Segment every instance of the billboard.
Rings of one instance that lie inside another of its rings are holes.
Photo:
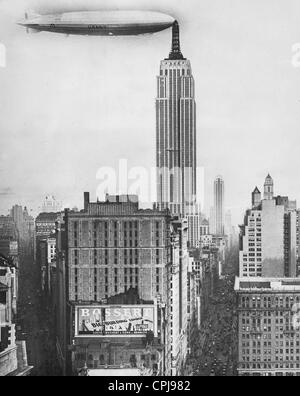
[[[10,251],[9,254],[12,256],[17,256],[18,254],[18,242],[16,241],[11,241],[10,244],[10,249],[9,247]]]
[[[139,336],[144,335],[151,331],[155,334],[156,330],[155,321],[155,305],[140,305],[128,306],[124,305],[122,306],[88,306],[76,307],[76,320],[75,336],[89,337],[90,336],[101,336],[105,337],[116,336]]]

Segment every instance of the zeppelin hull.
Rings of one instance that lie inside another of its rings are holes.
[[[109,25],[105,24],[93,25],[60,25],[52,24],[48,25],[32,24],[26,24],[26,27],[40,31],[44,31],[48,32],[65,34],[72,35],[80,35],[103,36],[132,36],[156,33],[162,31],[171,27],[173,23],[153,23],[151,24],[119,24]]]

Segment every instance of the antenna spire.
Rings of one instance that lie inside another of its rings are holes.
[[[184,59],[180,49],[180,31],[178,21],[175,21],[172,28],[172,47],[171,51],[169,55],[169,59],[172,60],[177,60]]]

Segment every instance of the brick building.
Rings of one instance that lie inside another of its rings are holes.
[[[84,210],[80,212],[66,211],[63,225],[60,229],[57,244],[57,273],[59,297],[57,310],[61,313],[58,323],[60,330],[58,336],[58,346],[62,361],[66,362],[71,359],[63,352],[67,345],[74,344],[73,357],[73,372],[81,368],[84,362],[89,368],[98,370],[103,366],[137,366],[142,370],[147,369],[151,372],[178,375],[184,366],[187,350],[187,279],[188,267],[187,244],[187,224],[177,219],[172,219],[167,212],[139,209],[137,197],[119,196],[115,197],[107,196],[105,201],[91,203],[87,192],[85,198]],[[79,337],[73,325],[75,312],[82,306],[93,307],[97,306],[106,313],[116,305],[125,309],[129,305],[133,307],[152,306],[154,311],[154,337],[146,333],[139,336],[115,337]],[[66,335],[62,332],[61,321],[66,321]],[[147,360],[150,350],[152,358]],[[83,357],[89,357],[87,362]]]

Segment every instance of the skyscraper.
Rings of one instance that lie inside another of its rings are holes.
[[[273,181],[269,174],[265,180],[264,189],[264,199],[259,201],[261,196],[257,186],[252,195],[252,209],[246,211],[244,223],[241,227],[240,240],[240,276],[245,277],[297,277],[297,224],[297,214],[295,201],[290,201],[286,196],[274,196],[273,185]]]
[[[45,213],[54,213],[59,212],[62,210],[62,206],[61,202],[57,201],[54,196],[46,196],[42,206],[42,212]]]
[[[160,69],[160,74],[157,79],[156,119],[157,141],[157,201],[160,209],[169,208],[172,213],[185,215],[191,213],[195,213],[196,193],[196,110],[194,81],[190,61],[183,57],[180,49],[179,26],[176,21],[173,26],[172,47],[169,57],[161,62]]]
[[[214,184],[214,209],[215,231],[216,235],[224,235],[225,212],[224,205],[224,182],[221,176],[218,176],[215,181]]]

